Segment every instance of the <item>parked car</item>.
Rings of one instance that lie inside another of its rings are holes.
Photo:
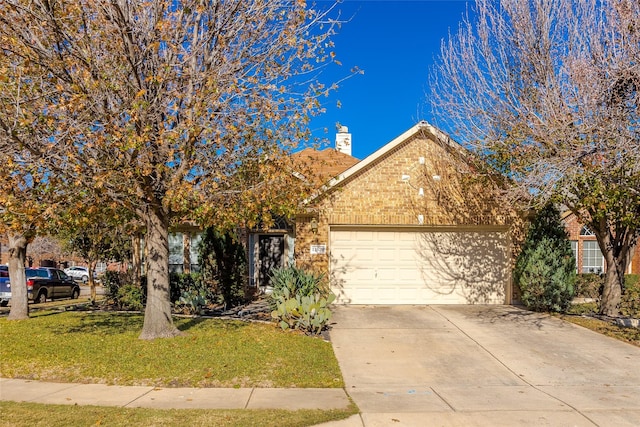
[[[74,280],[63,271],[55,268],[42,267],[40,268],[29,268],[25,269],[26,282],[28,294],[28,298],[38,303],[44,303],[47,299],[66,298],[78,299],[80,292],[80,287],[76,284]]]
[[[9,276],[8,271],[8,267],[4,265],[0,265],[0,306],[4,307],[7,306],[11,298],[11,292]]]
[[[78,299],[80,294],[80,287],[63,271],[58,269],[41,267],[42,268],[25,268],[25,274],[28,299],[38,303],[44,303],[47,299],[66,298]],[[11,298],[11,285],[7,276],[5,281],[0,282],[0,297],[3,305],[7,305]],[[0,274],[4,275],[4,269],[0,269]],[[8,268],[6,271],[8,277]]]
[[[75,267],[70,267],[64,270],[65,273],[70,276],[73,280],[78,281],[82,281],[80,282],[87,284],[89,277],[89,271],[87,267],[77,266],[73,266]],[[95,272],[94,277],[95,279]]]

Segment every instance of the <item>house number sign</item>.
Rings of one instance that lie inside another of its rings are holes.
[[[322,244],[318,245],[311,245],[310,248],[310,254],[313,255],[317,255],[326,254],[326,244]]]

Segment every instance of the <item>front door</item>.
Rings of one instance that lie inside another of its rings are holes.
[[[258,238],[259,269],[258,270],[258,286],[265,287],[269,285],[270,274],[272,269],[284,267],[284,250],[285,246],[284,239],[284,235],[260,235]]]

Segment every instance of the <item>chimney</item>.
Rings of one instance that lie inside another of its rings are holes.
[[[341,126],[338,131],[336,135],[336,150],[350,156],[352,155],[351,136],[346,126]]]

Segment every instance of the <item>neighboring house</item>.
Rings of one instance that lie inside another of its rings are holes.
[[[604,258],[594,234],[589,228],[581,223],[573,213],[567,211],[562,216],[562,220],[568,233],[572,248],[576,261],[576,271],[579,273],[589,273],[600,274],[606,272],[606,266]],[[640,252],[637,248],[626,272],[628,274],[640,274]]]
[[[345,169],[323,186],[315,196],[306,202],[304,210],[296,217],[294,258],[298,266],[326,273],[339,303],[360,304],[427,304],[512,303],[518,296],[513,288],[511,274],[515,249],[522,236],[521,219],[512,209],[497,203],[494,191],[502,178],[494,174],[480,173],[471,154],[431,125],[421,122],[363,160]],[[346,139],[338,133],[338,147]]]

